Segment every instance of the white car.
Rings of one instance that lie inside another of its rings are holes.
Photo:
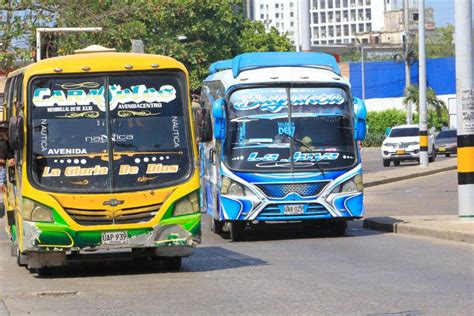
[[[401,161],[406,161],[415,160],[419,162],[420,148],[420,144],[419,125],[400,125],[392,128],[389,134],[382,143],[381,150],[384,168],[390,166],[390,162],[393,161],[395,166],[399,166]],[[428,149],[429,161],[432,162],[435,160],[434,149],[434,138],[432,134],[428,132]]]

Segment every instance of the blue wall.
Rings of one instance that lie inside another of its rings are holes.
[[[390,61],[383,61],[379,62],[364,62],[365,88],[365,99],[376,98],[380,98],[399,97],[403,96],[405,85],[405,65],[402,63],[398,63]],[[437,95],[448,94],[455,94],[456,89],[455,78],[455,61],[454,57],[449,57],[445,58],[435,58],[427,60],[427,86],[433,88]],[[353,96],[362,98],[361,77],[361,62],[349,63],[350,71],[350,80],[352,87]],[[411,66],[411,71],[410,75],[412,84],[418,82],[418,63]]]

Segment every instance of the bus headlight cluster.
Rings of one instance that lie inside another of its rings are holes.
[[[334,188],[331,193],[352,193],[363,192],[363,183],[362,176],[359,174],[349,180],[348,180],[342,184]]]
[[[350,193],[354,193],[363,192],[363,186],[362,175],[359,174],[343,183],[340,185],[335,187],[327,197],[326,200],[329,204],[333,203],[334,199],[338,197],[339,196]]]
[[[22,218],[28,221],[41,222],[50,222],[50,223],[54,222],[54,218],[51,209],[39,203],[34,201],[27,198],[23,198],[23,205],[21,210]]]
[[[223,176],[221,182],[221,194],[225,195],[244,196],[252,198],[256,196],[255,195],[249,188],[245,187],[239,183],[230,179],[229,177]]]
[[[194,213],[199,212],[199,201],[197,193],[197,191],[196,191],[192,193],[183,198],[176,202],[173,212],[173,216],[177,216],[190,214]]]

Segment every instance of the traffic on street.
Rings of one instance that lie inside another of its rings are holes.
[[[474,310],[474,81],[473,0],[442,1],[438,0],[223,0],[73,1],[5,0],[0,7],[0,316],[47,315],[472,315]]]

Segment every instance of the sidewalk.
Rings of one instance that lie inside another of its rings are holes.
[[[388,168],[385,170],[377,172],[365,174],[363,176],[364,187],[369,187],[383,184],[393,182],[419,177],[432,174],[450,170],[455,170],[457,167],[457,159],[447,159],[449,160],[437,161],[429,164],[427,168],[423,168],[418,165],[408,167],[400,168]]]
[[[474,219],[470,220],[460,220],[457,215],[435,215],[433,216],[407,216],[385,217],[373,217],[365,219],[363,224],[364,228],[381,231],[414,235],[469,243],[474,244]]]

